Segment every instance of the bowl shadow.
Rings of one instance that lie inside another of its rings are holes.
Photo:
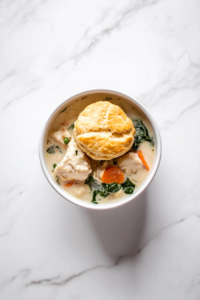
[[[147,192],[146,190],[135,199],[129,203],[117,208],[103,211],[87,211],[93,225],[93,228],[96,232],[96,234],[99,238],[103,248],[110,257],[114,258],[127,255],[132,255],[137,253],[145,224],[146,208]]]

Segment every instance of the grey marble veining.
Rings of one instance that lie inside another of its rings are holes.
[[[171,300],[200,300],[200,187],[199,183],[200,151],[199,133],[200,121],[200,4],[198,0],[126,1],[79,1],[49,0],[17,1],[5,0],[0,3],[0,33],[1,45],[0,96],[1,171],[0,182],[0,300],[108,299]],[[84,210],[65,201],[51,188],[42,173],[38,157],[38,142],[42,127],[48,115],[56,105],[74,93],[93,88],[114,89],[139,99],[149,110],[156,120],[161,132],[163,147],[162,161],[156,177],[146,191],[132,203],[111,211],[96,212]]]

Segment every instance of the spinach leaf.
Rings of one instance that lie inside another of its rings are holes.
[[[128,187],[124,189],[124,193],[128,194],[132,194],[134,191],[135,190],[131,187]]]
[[[95,190],[93,193],[93,197],[91,202],[95,204],[98,204],[97,200],[96,202],[96,197],[98,194],[99,193]]]
[[[60,147],[58,146],[53,145],[53,146],[50,147],[45,151],[50,154],[54,154],[57,148],[61,154],[62,152],[62,151]]]
[[[85,184],[89,184],[90,182],[94,182],[95,181],[93,177],[94,176],[90,176],[85,180]]]
[[[141,119],[137,120],[133,120],[136,132],[135,131],[134,142],[132,148],[135,151],[137,151],[139,144],[143,142],[144,141],[149,141],[154,147],[154,143],[153,138],[150,137],[148,131],[146,127],[143,123]]]
[[[117,192],[122,188],[125,194],[131,194],[133,193],[135,188],[135,184],[134,184],[127,178],[125,182],[121,184],[113,183],[109,184],[103,183],[100,184],[96,182],[92,176],[90,176],[85,180],[85,184],[89,185],[89,186],[92,192],[93,190],[93,195],[92,202],[96,204],[98,204],[97,199],[96,201],[96,196],[99,195],[105,198],[112,193],[116,193]]]
[[[86,179],[85,184],[89,185],[90,188],[93,193],[93,197],[92,202],[95,203],[94,201],[96,201],[96,197],[98,194],[103,197],[105,198],[106,197],[112,193],[115,193],[121,189],[121,185],[116,183],[107,184],[103,183],[99,184],[96,182],[92,176],[90,176]]]
[[[115,193],[121,189],[121,185],[116,183],[107,184],[103,183],[101,184],[105,192],[110,193]]]
[[[102,183],[100,188],[99,195],[105,198],[106,197],[110,194],[113,193],[115,193],[121,189],[121,185],[116,183],[107,184],[103,183]]]
[[[85,180],[85,184],[87,184],[93,192],[93,190],[98,190],[99,189],[99,185],[98,184],[94,179],[92,176],[90,176]]]
[[[74,129],[74,123],[73,123],[67,128],[70,129]]]
[[[103,197],[106,198],[110,193],[103,191],[98,191],[98,194]]]
[[[124,193],[128,194],[132,194],[134,191],[135,186],[129,179],[128,177],[125,182],[121,184],[122,190],[123,188]]]
[[[49,154],[51,154],[55,153],[55,146],[54,145],[50,147],[46,150]]]

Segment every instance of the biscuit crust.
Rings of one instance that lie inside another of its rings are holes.
[[[92,158],[96,160],[109,160],[115,158],[124,154],[131,148],[134,141],[134,137],[135,129],[132,120],[128,118],[122,109],[118,106],[111,103],[107,101],[100,101],[87,106],[80,114],[78,118],[76,122],[75,121],[74,136],[76,142],[81,149],[83,151]]]

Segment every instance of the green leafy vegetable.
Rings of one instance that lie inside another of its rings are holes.
[[[117,192],[122,188],[125,194],[131,194],[134,192],[135,186],[129,179],[128,177],[125,182],[121,184],[114,183],[108,184],[103,183],[99,184],[92,176],[89,176],[84,183],[90,186],[91,191],[93,191],[93,195],[92,202],[96,204],[98,204],[97,200],[96,199],[97,195],[99,195],[105,198],[112,193],[116,193]]]
[[[90,176],[85,180],[85,184],[87,184],[89,186],[92,191],[96,189],[99,189],[99,185],[98,184],[94,179],[92,176]]]
[[[76,155],[78,155],[78,150],[75,150]]]
[[[132,194],[134,192],[135,186],[129,179],[128,177],[125,182],[121,184],[122,190],[123,188],[124,193],[128,194]]]
[[[53,164],[53,165],[54,170],[57,166],[57,164]]]
[[[71,140],[67,137],[66,136],[63,140],[65,144],[68,144],[70,141]]]
[[[90,176],[85,180],[85,184],[88,184],[92,182],[95,182],[94,178],[92,177],[94,176]]]
[[[144,141],[149,141],[154,147],[154,143],[153,138],[150,137],[148,131],[146,127],[143,123],[141,119],[137,120],[133,120],[136,132],[135,133],[134,139],[134,143],[132,147],[134,151],[137,151],[139,144],[143,142]]]
[[[46,150],[49,154],[51,154],[55,153],[55,146],[54,145],[50,147]]]
[[[93,197],[91,202],[95,204],[98,204],[97,200],[96,202],[96,197],[98,194],[98,190],[96,189],[98,186],[98,185],[92,176],[90,176],[85,180],[85,184],[89,185],[89,186],[91,190],[92,192],[93,190]]]
[[[56,146],[54,145],[50,147],[46,150],[48,152],[46,153],[53,154],[57,151],[55,150],[58,149],[61,154],[62,152],[62,151],[59,146]]]
[[[99,193],[95,190],[93,193],[93,197],[91,202],[95,204],[98,204],[97,200],[96,202],[96,197],[98,194]]]
[[[96,197],[98,194],[103,197],[105,198],[106,197],[112,193],[115,193],[121,189],[121,185],[116,183],[106,184],[105,183],[99,184],[96,182],[92,176],[90,176],[87,180],[86,178],[85,184],[89,185],[89,186],[92,192],[93,190],[93,197],[92,202],[95,203],[94,201],[96,201]]]
[[[101,184],[104,191],[108,193],[115,193],[121,189],[121,185],[116,183],[107,184],[103,183]]]
[[[74,129],[74,123],[73,123],[67,128],[70,129]]]

